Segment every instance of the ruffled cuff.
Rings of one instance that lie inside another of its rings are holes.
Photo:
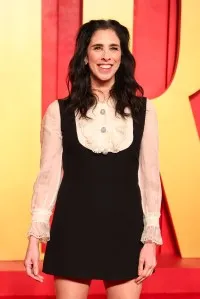
[[[161,236],[160,227],[148,226],[149,227],[145,227],[141,238],[142,243],[145,243],[146,241],[150,241],[157,244],[158,245],[162,245],[163,243],[162,237]]]
[[[144,217],[144,229],[142,235],[141,240],[144,244],[146,241],[150,241],[157,244],[158,245],[162,245],[163,243],[162,237],[161,234],[160,227],[159,223],[160,213],[149,213],[145,216]]]
[[[32,224],[29,230],[27,235],[28,237],[33,236],[38,239],[40,240],[38,241],[45,243],[49,241],[50,239],[50,227],[49,223],[39,222],[32,222]]]

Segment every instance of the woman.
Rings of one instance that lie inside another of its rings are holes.
[[[48,241],[43,266],[43,272],[54,275],[57,299],[72,298],[86,299],[91,280],[100,279],[104,281],[108,298],[139,298],[143,280],[152,274],[156,265],[156,245],[162,245],[159,224],[161,197],[161,187],[159,173],[158,150],[158,134],[156,114],[151,102],[142,96],[143,92],[134,77],[135,61],[128,48],[129,36],[128,29],[114,20],[92,20],[81,27],[77,36],[75,52],[69,66],[69,81],[70,89],[68,98],[56,101],[49,105],[42,122],[42,138],[41,169],[34,186],[32,202],[32,223],[29,233],[29,243],[25,260],[26,274],[39,281],[43,282],[43,277],[39,275],[38,266],[39,252],[37,243]],[[49,235],[49,220],[55,204],[55,209],[51,230]]]

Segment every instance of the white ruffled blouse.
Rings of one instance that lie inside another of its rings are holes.
[[[28,232],[28,236],[34,236],[44,243],[50,240],[50,226],[49,221],[55,204],[58,191],[62,177],[62,138],[60,116],[59,106],[58,101],[54,101],[48,107],[42,120],[41,131],[41,147],[40,170],[34,185],[33,190],[31,209],[32,219],[30,228]],[[141,144],[138,176],[141,193],[144,219],[144,230],[141,239],[142,242],[151,241],[159,245],[163,244],[161,235],[159,222],[162,193],[159,170],[158,145],[158,128],[156,112],[151,100],[147,100],[147,107],[144,130]],[[88,120],[83,119],[76,115],[76,125],[78,140],[82,145],[96,153],[101,153],[106,154],[110,152],[116,153],[129,147],[133,140],[133,121],[131,117],[125,119],[115,115],[114,104],[110,101],[105,103],[98,102],[97,107],[89,109],[88,114],[92,119]]]

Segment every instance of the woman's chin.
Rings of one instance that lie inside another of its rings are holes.
[[[112,76],[108,75],[99,75],[95,76],[98,81],[102,81],[103,83],[107,82],[114,81],[114,77],[115,78],[112,74]]]

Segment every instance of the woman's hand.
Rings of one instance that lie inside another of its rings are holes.
[[[140,284],[141,282],[152,274],[157,263],[156,260],[156,244],[151,242],[146,242],[143,247],[140,253],[138,271],[138,278],[135,280],[137,284]]]
[[[40,254],[39,249],[39,240],[32,236],[31,236],[29,240],[29,242],[25,258],[24,263],[24,267],[25,265],[27,275],[40,282],[44,282],[43,281],[44,278],[40,275],[39,274],[39,258]]]

